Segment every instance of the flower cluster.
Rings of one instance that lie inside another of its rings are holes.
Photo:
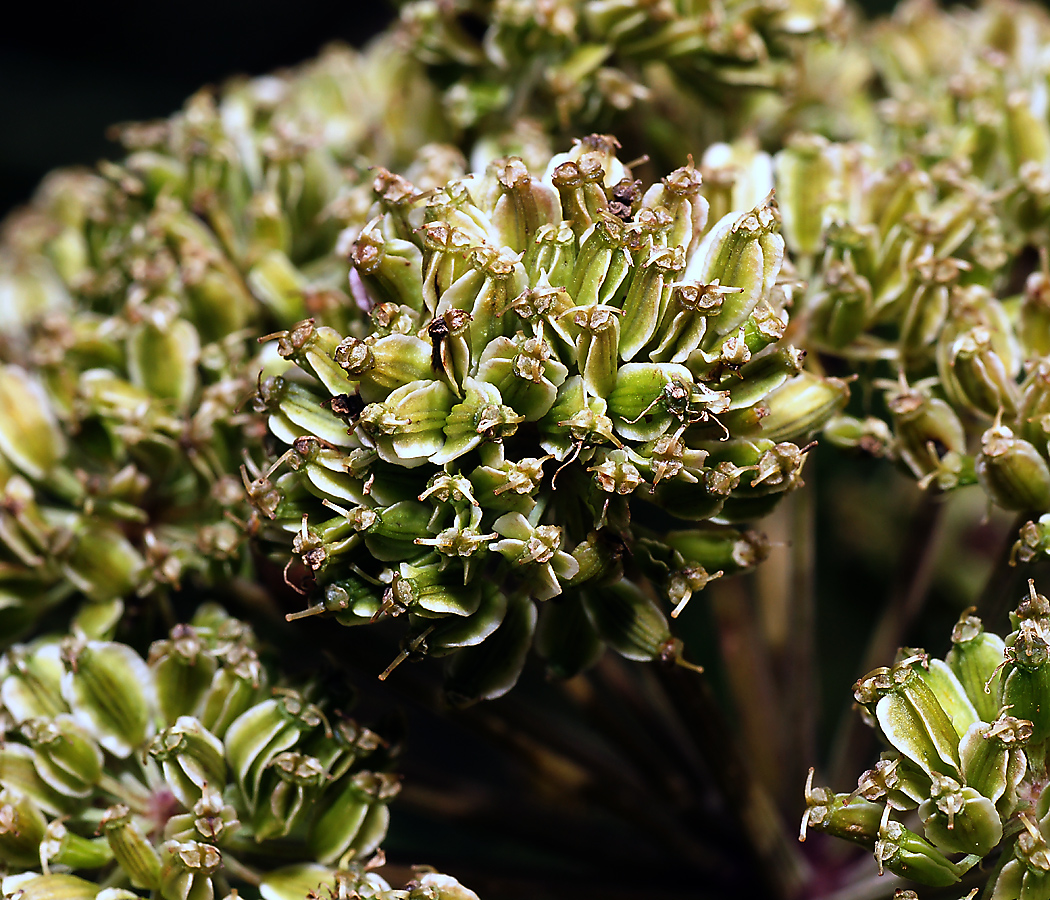
[[[229,85],[218,98],[202,91],[170,120],[119,128],[128,156],[91,172],[61,171],[47,178],[31,205],[6,221],[0,259],[0,646],[19,636],[44,612],[72,593],[91,602],[80,625],[91,634],[105,635],[127,597],[198,579],[215,583],[241,570],[245,505],[237,470],[243,449],[257,447],[263,433],[247,404],[263,365],[254,337],[311,315],[341,328],[358,315],[347,293],[347,263],[332,252],[339,232],[366,215],[371,195],[359,184],[360,156],[406,165],[426,142],[444,133],[437,117],[400,117],[390,95],[430,108],[429,88],[416,67],[386,41],[359,55],[337,47],[297,72]],[[417,170],[458,164],[456,150],[423,152]]]
[[[257,400],[273,434],[291,448],[273,467],[250,473],[249,492],[259,513],[294,535],[291,579],[317,596],[310,613],[333,613],[347,625],[408,611],[411,628],[404,652],[442,654],[465,648],[450,665],[450,690],[467,699],[498,694],[514,683],[537,624],[533,600],[547,601],[539,626],[540,652],[564,675],[586,666],[606,642],[633,659],[672,653],[667,619],[639,587],[647,579],[680,607],[711,578],[754,561],[758,553],[735,525],[760,517],[800,481],[806,441],[846,400],[846,385],[802,370],[803,354],[782,342],[792,287],[780,280],[783,249],[777,208],[770,196],[710,223],[699,171],[689,164],[644,191],[615,155],[615,140],[595,134],[552,161],[539,179],[518,158],[497,159],[487,170],[424,193],[388,171],[377,174],[375,215],[348,248],[370,315],[370,330],[346,336],[308,320],[275,336],[281,355],[298,366],[263,383]],[[721,523],[700,529],[669,530],[648,509],[693,522]]]
[[[890,95],[876,103],[869,98],[855,128],[869,143],[837,142],[819,134],[795,133],[771,161],[747,140],[723,148],[718,157],[729,181],[771,178],[781,212],[788,256],[806,285],[793,316],[804,323],[805,347],[818,352],[830,372],[859,374],[870,387],[847,416],[833,418],[824,434],[838,446],[863,448],[893,458],[925,488],[943,491],[977,483],[995,506],[1039,517],[1050,510],[1050,456],[1046,410],[1050,372],[1050,318],[1047,313],[1050,272],[1046,259],[1050,125],[1045,112],[1046,59],[1035,48],[1050,35],[1050,19],[1030,7],[994,3],[968,14],[945,13],[926,3],[910,3],[868,35],[875,49],[867,55]],[[1015,549],[1015,560],[1027,561],[1045,554],[1050,541],[1050,517],[1026,525]]]
[[[979,618],[964,613],[952,633],[952,648],[944,659],[931,659],[922,650],[903,648],[894,666],[878,668],[856,683],[853,692],[865,718],[892,748],[860,778],[853,794],[839,794],[812,785],[811,769],[801,838],[810,827],[873,849],[880,872],[884,869],[930,885],[947,886],[956,883],[967,870],[998,849],[1003,857],[988,896],[995,898],[1033,898],[1050,896],[1050,792],[1046,792],[1050,723],[1050,602],[1029,582],[1029,593],[1011,617],[1015,630],[1004,639],[985,631]],[[905,824],[916,813],[922,835]]]
[[[534,117],[549,131],[610,122],[620,114],[624,125],[639,117],[654,144],[674,145],[676,140],[667,133],[669,120],[681,119],[694,135],[706,131],[705,142],[725,133],[728,125],[761,90],[790,84],[804,40],[837,29],[845,11],[838,0],[751,4],[730,2],[705,5],[649,0],[545,0],[535,3],[518,0],[460,0],[439,3],[417,0],[401,8],[399,33],[408,40],[411,54],[435,73],[435,80],[446,85],[441,96],[444,112],[460,127],[496,133],[521,116]]]
[[[41,898],[68,887],[71,896],[95,897],[101,884],[129,898],[128,887],[153,892],[166,900],[208,900],[229,895],[231,887],[272,900],[301,900],[307,890],[337,883],[337,870],[370,858],[385,835],[389,816],[387,806],[401,785],[387,770],[393,753],[381,737],[346,716],[331,693],[312,702],[309,693],[273,684],[258,657],[252,630],[217,607],[202,607],[191,624],[177,626],[166,639],[154,643],[146,660],[125,644],[87,639],[82,633],[12,647],[0,661],[0,696],[4,726],[0,755],[0,863],[18,888]]]

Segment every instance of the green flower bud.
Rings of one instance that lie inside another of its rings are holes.
[[[0,367],[0,407],[5,411],[0,420],[0,452],[17,468],[29,477],[37,480],[44,479],[55,465],[66,455],[66,444],[55,417],[52,407],[39,383],[24,370],[11,364]]]
[[[440,564],[418,566],[402,563],[393,586],[394,596],[399,604],[424,617],[447,615],[470,616],[477,612],[481,602],[480,585],[473,583],[465,585],[461,573],[452,567],[444,567]],[[432,540],[439,550],[449,556],[469,556],[497,536],[495,533],[482,536],[468,529],[449,529]]]
[[[966,782],[992,801],[1001,817],[1009,816],[1017,806],[1019,786],[1027,770],[1027,759],[1024,752],[1024,747],[1032,733],[1031,722],[1003,714],[991,725],[981,722],[974,723],[963,737],[959,748],[963,774]]]
[[[73,718],[67,715],[60,715],[52,719],[28,719],[21,724],[22,734],[34,749],[34,765],[42,780],[55,791],[65,796],[83,798],[89,796],[100,778],[103,768],[103,757],[99,748],[86,730],[78,725]]]
[[[1010,715],[1032,722],[1032,744],[1039,744],[1050,738],[1050,709],[1045,701],[1050,689],[1050,648],[1039,626],[1030,620],[1025,620],[1007,642],[1000,684],[1000,704],[1009,708]]]
[[[305,702],[297,693],[289,691],[280,697],[259,702],[239,716],[228,728],[224,737],[225,757],[233,775],[246,794],[250,809],[254,809],[258,802],[261,782],[265,770],[279,753],[289,750],[297,741],[302,733],[310,731],[322,724],[323,716],[318,708]]]
[[[131,543],[117,528],[92,524],[86,522],[78,523],[70,548],[65,557],[63,567],[64,573],[74,585],[91,599],[100,602],[116,599],[127,595],[139,585],[146,562]]]
[[[1013,430],[996,423],[982,435],[982,452],[977,456],[975,466],[978,480],[991,500],[1004,509],[1041,511],[1050,507],[1050,468],[1034,446],[1022,439],[1014,437]]]
[[[887,402],[894,419],[894,430],[898,439],[901,458],[917,478],[937,472],[942,458],[949,453],[966,453],[966,439],[964,430],[957,416],[950,406],[939,398],[930,397],[922,391],[912,389],[902,383],[901,390],[887,397]]]
[[[926,661],[926,665],[917,667],[914,671],[927,685],[936,697],[938,703],[948,716],[957,734],[964,735],[973,724],[978,721],[979,717],[963,686],[956,677],[948,664],[941,660],[931,659]],[[902,653],[911,652],[902,649]]]
[[[930,798],[919,805],[919,816],[924,825],[926,837],[939,849],[947,853],[970,853],[983,857],[997,845],[1003,836],[1003,828],[993,802],[971,787],[964,787],[952,778],[934,774]]]
[[[300,752],[284,752],[276,755],[268,765],[277,776],[277,781],[269,795],[268,802],[259,804],[253,826],[257,841],[286,836],[299,824],[329,777],[322,762],[315,757]]]
[[[826,266],[823,272],[822,288],[815,300],[814,316],[817,335],[832,348],[843,348],[855,340],[869,324],[873,311],[873,302],[871,285],[865,277],[857,273],[851,262],[835,260]]]
[[[564,221],[556,225],[550,224],[539,227],[534,239],[526,249],[522,262],[527,272],[540,274],[540,279],[517,298],[512,306],[523,318],[532,321],[551,315],[556,319],[561,306],[568,307],[573,305],[565,288],[571,283],[575,266],[577,247],[575,236],[569,223]]]
[[[199,721],[209,732],[222,739],[233,722],[256,702],[265,683],[264,674],[256,653],[249,647],[236,644],[223,653],[222,666],[214,675],[210,686],[203,700]]]
[[[628,362],[656,335],[657,327],[671,294],[670,284],[674,275],[684,269],[686,260],[681,247],[653,247],[648,255],[634,268],[627,294],[622,307],[624,315],[619,338],[619,356]]]
[[[500,240],[517,252],[524,251],[535,237],[540,228],[558,219],[560,211],[557,197],[551,188],[532,177],[523,161],[518,158],[495,160],[490,166],[502,190],[502,195],[496,203],[492,214],[493,222],[499,230]]]
[[[927,663],[924,655],[911,657],[900,662],[891,669],[877,669],[855,684],[854,693],[858,703],[871,708],[888,742],[930,775],[937,773],[959,778],[958,734],[935,694],[916,670]]]
[[[816,432],[830,416],[841,409],[846,403],[849,393],[848,385],[840,379],[827,377],[822,378],[806,372],[801,372],[770,393],[763,402],[768,409],[767,415],[759,419],[754,427],[739,430],[743,436],[758,435],[777,442],[786,441],[799,442]]]
[[[581,237],[572,281],[567,288],[577,307],[590,307],[601,305],[620,307],[631,269],[634,262],[628,247],[629,234],[621,221],[610,213],[603,211],[597,221]]]
[[[370,404],[362,411],[357,425],[373,442],[381,458],[388,462],[399,462],[403,465],[420,465],[443,448],[446,440],[442,432],[452,408],[453,394],[443,383],[434,381],[417,381],[397,389],[390,394],[385,403]],[[464,417],[470,418],[467,407],[462,403]]]
[[[364,858],[373,852],[386,831],[389,815],[386,803],[398,794],[401,786],[396,779],[383,773],[359,772],[344,783],[342,791],[336,795],[333,803],[322,813],[314,825],[311,849],[316,859],[325,864],[334,864],[348,852],[352,858]]]
[[[649,353],[650,359],[657,361],[668,359],[672,362],[684,364],[701,345],[707,333],[709,319],[718,315],[721,311],[724,298],[729,295],[742,292],[743,288],[722,286],[716,281],[710,284],[687,283],[683,282],[669,285],[671,294],[665,305],[663,319],[658,329],[659,345]]]
[[[121,758],[127,757],[152,732],[152,712],[155,702],[151,675],[144,661],[126,645],[69,638],[63,642],[62,651],[66,669],[62,682],[62,697],[69,704],[74,719],[108,751]]]
[[[161,877],[159,889],[164,900],[214,900],[214,887],[211,876],[217,872],[222,863],[222,855],[215,846],[195,841],[179,842],[169,841],[161,847],[162,860]]]
[[[421,274],[422,255],[418,247],[408,240],[383,235],[379,220],[375,219],[366,226],[352,246],[350,257],[352,264],[373,296],[380,302],[387,302],[406,306],[417,311],[422,307],[423,288]]]
[[[235,808],[223,802],[222,794],[208,787],[202,790],[200,798],[193,806],[191,812],[170,817],[164,829],[164,839],[184,842],[190,840],[197,840],[220,845],[238,829],[239,823]]]
[[[58,793],[40,777],[35,765],[35,754],[28,746],[18,743],[6,742],[0,746],[0,783],[19,795],[24,795],[43,812],[52,816],[60,816],[67,812],[73,804],[68,796]]]
[[[626,658],[639,661],[647,661],[664,657],[672,648],[672,636],[666,619],[654,602],[644,595],[631,582],[623,581],[616,585],[586,592],[581,595],[584,608],[599,636],[613,649]]]
[[[49,823],[40,846],[41,865],[46,862],[78,869],[97,869],[113,861],[113,854],[105,838],[88,839],[70,832],[60,819]]]
[[[148,754],[160,763],[165,779],[178,800],[185,807],[190,808],[199,800],[203,790],[210,788],[221,791],[226,783],[226,762],[223,744],[200,725],[196,719],[188,716],[180,716],[173,725],[159,732],[150,742],[147,749]]]
[[[314,319],[307,319],[297,323],[292,329],[275,333],[259,340],[276,339],[279,353],[282,358],[291,359],[303,369],[319,380],[332,395],[354,393],[355,385],[347,377],[335,357],[341,344],[341,337],[334,329],[324,326],[317,326]]]
[[[65,707],[61,694],[63,669],[61,648],[57,641],[45,641],[34,645],[13,647],[0,661],[0,670],[3,674],[3,679],[0,683],[0,697],[6,710],[17,723],[35,717],[49,719],[64,711]]]
[[[212,682],[218,667],[217,660],[210,654],[194,628],[186,625],[175,626],[167,640],[154,642],[150,649],[148,664],[152,670],[159,710],[165,721],[173,721],[181,716],[194,714]]]
[[[345,371],[350,379],[358,382],[362,399],[368,402],[375,402],[384,398],[395,389],[431,377],[431,347],[417,336],[393,333],[369,343],[352,337],[343,339],[336,348],[334,359]]]
[[[100,890],[98,885],[72,875],[59,873],[40,875],[33,873],[25,873],[29,877],[17,876],[9,876],[3,880],[3,889],[6,894],[16,895],[25,900],[95,900],[107,892]],[[112,896],[103,898],[103,900],[132,900],[124,896],[125,892],[115,890]]]
[[[355,446],[356,442],[349,437],[346,423],[335,414],[324,409],[314,395],[300,386],[277,376],[262,382],[259,398],[262,409],[270,412],[269,425],[275,432],[289,443],[293,443],[299,436],[316,436],[334,446],[341,447]]]
[[[464,383],[465,395],[463,402],[452,407],[447,416],[444,426],[445,440],[443,446],[431,452],[430,461],[437,465],[443,465],[465,454],[485,441],[495,441],[514,434],[518,424],[525,419],[511,407],[503,404],[498,387],[469,377]]]
[[[775,155],[776,178],[778,202],[783,220],[784,237],[792,251],[805,256],[812,256],[820,250],[826,208],[833,197],[835,173],[827,140],[817,135],[796,135],[788,140],[786,148]]]
[[[826,788],[813,788],[814,769],[810,768],[805,788],[806,810],[802,818],[799,840],[805,842],[809,828],[857,843],[870,849],[874,848],[879,835],[880,820],[883,813],[883,807],[847,794],[835,794]]]
[[[304,295],[307,285],[306,279],[294,266],[285,254],[278,250],[271,250],[260,258],[250,269],[246,281],[252,292],[276,318],[280,322],[288,325],[304,318],[306,311],[304,300]]]
[[[874,853],[880,872],[886,869],[897,874],[932,886],[943,887],[957,883],[966,867],[954,864],[925,840],[899,823],[890,820],[884,815]]]
[[[173,318],[168,311],[155,306],[146,319],[134,325],[128,339],[128,370],[132,383],[159,398],[172,401],[177,408],[186,409],[198,387],[198,365],[200,354],[200,339],[192,323],[183,318]]]
[[[608,410],[618,434],[628,440],[645,441],[656,440],[672,426],[679,393],[688,395],[692,388],[692,376],[686,367],[669,363],[628,363],[621,366],[616,374],[613,389],[607,394]]]
[[[771,195],[763,204],[742,215],[731,213],[718,222],[704,238],[684,273],[682,280],[708,285],[717,281],[719,286],[742,288],[739,293],[725,294],[719,315],[710,322],[707,341],[735,330],[741,326],[755,307],[773,287],[783,260],[784,240],[776,231],[779,225],[779,213]]]
[[[428,625],[429,632],[426,637],[427,652],[433,656],[439,657],[464,647],[474,646],[482,642],[496,630],[502,622],[507,610],[508,601],[506,595],[495,586],[487,582],[481,585],[481,595],[477,608],[466,616],[454,618],[447,618],[435,625]],[[421,619],[421,625],[429,620]]]
[[[767,557],[769,550],[769,543],[764,534],[724,527],[711,527],[702,529],[667,533],[666,544],[681,555],[688,564],[712,571],[720,570],[724,573],[734,573],[753,568]]]
[[[551,347],[544,340],[536,338],[513,340],[499,336],[489,344],[481,356],[478,373],[479,379],[495,386],[504,402],[522,416],[524,421],[537,421],[549,411],[557,396],[557,388],[564,382],[568,368],[552,356]]]
[[[946,655],[946,662],[964,689],[980,720],[990,722],[996,719],[999,709],[1000,670],[1004,657],[1005,645],[1001,638],[984,630],[980,619],[964,613],[952,631],[953,648]]]
[[[618,367],[617,355],[620,338],[620,310],[600,303],[572,309],[571,321],[579,332],[574,346],[586,393],[603,398],[614,388]]]
[[[29,798],[5,787],[0,792],[0,858],[6,867],[27,868],[35,866],[39,861],[39,845],[44,838],[47,821],[42,813]]]
[[[546,600],[561,593],[561,583],[572,579],[579,572],[579,565],[572,555],[561,550],[562,530],[559,526],[533,526],[519,512],[505,513],[494,524],[494,529],[503,539],[490,545],[490,549],[501,554],[516,565],[528,567],[527,579],[532,589],[532,596],[540,600]]]
[[[909,760],[894,753],[884,753],[874,769],[869,769],[859,777],[857,789],[852,796],[858,796],[872,802],[885,801],[886,805],[895,810],[906,810],[915,809],[930,795],[931,783],[930,778],[920,769],[912,764]]]
[[[1023,813],[1021,819],[1023,830],[1018,834],[1014,849],[1014,858],[1007,861],[998,874],[991,892],[992,900],[1006,900],[1010,897],[1024,898],[1028,900],[1050,896],[1050,857],[1046,837],[1047,824],[1045,817],[1037,823]]]
[[[578,239],[596,220],[600,222],[609,220],[598,216],[608,208],[608,200],[600,183],[607,177],[599,153],[584,153],[576,160],[567,159],[556,166],[553,170],[551,178],[553,185],[559,193],[563,215],[571,224]]]
[[[1007,415],[1014,415],[1020,400],[1018,388],[992,343],[992,335],[986,327],[978,326],[957,337],[939,358],[939,374],[949,396],[957,405],[972,408],[993,417],[1001,408]],[[942,355],[946,364],[940,365]]]
[[[749,408],[765,400],[790,380],[801,374],[805,353],[789,346],[764,355],[745,364],[739,370],[739,380],[729,385],[729,409],[733,410]],[[763,422],[762,427],[771,427],[773,423]],[[821,411],[817,415],[825,416],[825,412]]]

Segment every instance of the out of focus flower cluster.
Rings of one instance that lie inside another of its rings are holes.
[[[816,134],[795,134],[774,157],[772,173],[789,258],[808,285],[794,314],[808,349],[818,350],[830,372],[858,374],[865,382],[851,416],[832,419],[825,434],[834,443],[893,457],[926,488],[944,491],[978,482],[992,505],[1037,516],[1050,510],[1050,272],[1045,249],[1050,219],[1050,121],[1045,107],[1050,63],[1040,49],[1050,35],[1050,21],[1040,9],[1006,3],[989,4],[977,10],[945,12],[922,2],[906,4],[893,19],[872,29],[870,55],[890,96],[868,104],[880,123],[868,132],[869,144],[838,143]],[[720,152],[726,180],[752,180],[769,169],[769,160],[743,140]],[[1025,561],[1047,552],[1050,520],[1031,522],[1022,532],[1014,557]]]
[[[539,179],[517,158],[498,159],[486,170],[425,193],[386,171],[377,174],[375,216],[347,249],[371,308],[369,328],[346,336],[308,320],[276,337],[280,354],[299,366],[263,383],[258,398],[273,433],[291,448],[264,472],[254,468],[249,491],[258,512],[295,536],[287,576],[312,594],[310,613],[333,613],[346,625],[408,612],[405,654],[452,654],[449,689],[466,698],[496,695],[514,683],[536,628],[535,600],[546,601],[537,632],[541,652],[557,672],[572,673],[591,663],[605,642],[635,659],[674,652],[667,620],[641,586],[647,582],[678,607],[716,575],[748,566],[761,554],[755,539],[734,527],[763,515],[800,482],[805,439],[845,402],[846,385],[802,371],[803,354],[782,342],[793,285],[780,281],[783,248],[776,205],[764,195],[712,222],[699,171],[689,164],[645,190],[615,156],[615,140],[595,134],[552,161]],[[698,529],[667,530],[674,520],[713,523]]]
[[[402,105],[433,106],[418,67],[381,41],[364,54],[333,48],[318,60],[286,75],[230,84],[219,97],[203,91],[169,120],[118,129],[129,154],[119,163],[101,163],[98,172],[58,172],[47,178],[30,207],[7,219],[0,261],[0,643],[14,638],[50,607],[72,593],[95,602],[80,623],[89,633],[103,635],[119,614],[123,597],[196,578],[213,582],[236,573],[242,564],[243,489],[236,474],[243,448],[257,446],[264,433],[245,405],[263,365],[254,337],[310,315],[343,328],[358,313],[346,292],[348,265],[332,253],[339,231],[366,215],[371,195],[357,183],[360,158],[406,164],[429,139],[442,135],[441,122]]]
[[[988,896],[995,898],[1050,897],[1050,792],[1045,791],[1050,730],[1050,602],[1029,582],[1030,593],[1011,616],[1014,630],[1005,640],[984,630],[979,619],[964,613],[952,632],[952,648],[944,659],[931,659],[921,650],[902,648],[893,667],[880,667],[856,683],[853,691],[864,717],[893,749],[883,753],[877,765],[860,776],[856,791],[838,795],[825,788],[813,787],[811,770],[801,837],[809,827],[859,843],[874,851],[878,867],[930,885],[946,886],[957,882],[966,870],[997,849],[1004,854]]]
[[[638,127],[652,143],[666,149],[681,141],[675,125],[688,127],[691,138],[707,143],[740,121],[757,89],[786,88],[793,80],[801,39],[836,29],[844,11],[837,0],[777,3],[714,2],[609,2],[605,0],[456,0],[449,2],[418,0],[402,5],[399,34],[408,41],[412,55],[427,66],[435,82],[444,86],[441,97],[446,115],[461,128],[498,132],[522,117],[531,117],[549,131],[570,131],[591,125],[607,127]]]
[[[331,693],[317,697],[272,683],[257,655],[251,630],[216,607],[204,607],[189,625],[177,626],[167,639],[154,643],[146,660],[125,644],[91,640],[78,633],[12,647],[0,661],[0,697],[4,728],[0,751],[0,866],[13,877],[4,881],[5,896],[17,887],[32,896],[95,896],[101,885],[123,897],[135,897],[128,889],[147,890],[166,900],[211,900],[236,890],[275,900],[300,900],[308,890],[337,882],[337,869],[369,859],[387,832],[387,802],[398,793],[399,779],[387,772],[392,752],[379,736],[346,716]]]

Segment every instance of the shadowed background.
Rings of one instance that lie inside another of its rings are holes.
[[[90,165],[118,149],[106,139],[106,130],[113,123],[167,117],[195,90],[239,74],[259,75],[307,60],[332,40],[361,46],[396,16],[394,5],[384,0],[349,0],[339,4],[323,0],[233,2],[229,0],[187,0],[146,4],[132,0],[104,0],[83,5],[20,3],[18,27],[0,29],[0,215],[27,200],[45,173],[58,166]],[[861,4],[871,14],[891,9],[893,0],[869,0]]]
[[[195,90],[239,74],[257,75],[307,60],[332,40],[361,46],[395,16],[388,3],[351,1],[337,4],[321,0],[230,2],[226,0],[186,0],[145,4],[131,0],[103,0],[83,5],[20,3],[18,26],[0,30],[0,216],[27,200],[46,172],[58,166],[88,165],[118,150],[105,136],[112,123],[167,117]]]

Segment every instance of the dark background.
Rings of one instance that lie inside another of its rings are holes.
[[[350,0],[335,5],[328,0],[182,0],[146,4],[140,0],[99,0],[78,4],[23,1],[6,9],[8,20],[0,30],[0,216],[27,200],[45,173],[58,166],[93,163],[117,150],[105,137],[107,127],[118,122],[165,117],[176,111],[190,94],[205,84],[218,84],[234,74],[262,74],[307,60],[333,39],[360,46],[392,20],[396,12],[389,2]]]
[[[23,0],[7,8],[9,18],[0,29],[0,219],[14,206],[26,202],[43,176],[54,167],[89,164],[118,151],[105,137],[107,127],[115,123],[165,117],[177,110],[191,93],[207,84],[218,84],[236,74],[258,75],[307,60],[333,39],[361,46],[397,15],[391,0],[346,0],[338,4],[325,0],[190,0],[145,3],[140,0],[94,0],[80,5]],[[862,4],[870,13],[890,9],[894,0],[867,0]]]

